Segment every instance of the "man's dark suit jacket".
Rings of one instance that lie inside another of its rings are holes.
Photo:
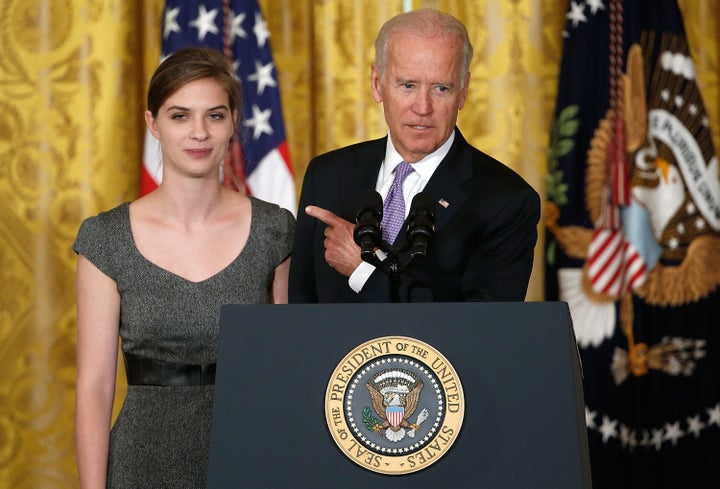
[[[447,205],[436,205],[436,231],[425,261],[410,268],[401,278],[399,298],[403,302],[440,302],[486,300],[524,301],[532,267],[540,210],[538,194],[516,173],[501,163],[471,146],[456,127],[453,145],[423,190]],[[354,207],[359,193],[375,187],[380,167],[385,155],[387,139],[383,138],[346,147],[315,157],[308,166],[302,187],[290,273],[289,298],[290,303],[313,303],[386,302],[390,300],[389,280],[382,271],[376,269],[359,294],[349,287],[347,278],[330,267],[324,259],[324,223],[306,214],[304,208],[311,204],[326,209],[355,224],[358,209]],[[396,240],[404,240],[404,228]],[[400,263],[406,258],[400,253]]]

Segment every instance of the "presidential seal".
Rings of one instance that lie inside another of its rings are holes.
[[[427,468],[445,455],[459,435],[464,415],[464,396],[460,379],[452,366],[444,356],[428,344],[409,337],[389,336],[367,341],[348,353],[337,366],[329,381],[325,398],[325,412],[328,428],[338,447],[350,459],[367,470],[390,475],[401,475]]]

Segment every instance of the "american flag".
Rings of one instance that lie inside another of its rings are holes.
[[[243,109],[239,133],[240,144],[231,148],[225,163],[224,182],[228,185],[237,187],[261,199],[275,203],[295,213],[296,209],[295,186],[284,129],[276,67],[272,56],[268,29],[257,0],[207,0],[203,2],[183,0],[168,0],[165,5],[162,33],[162,59],[183,47],[202,46],[219,50],[225,54],[243,88]],[[158,186],[162,174],[162,159],[158,142],[146,131],[140,194],[144,195]]]

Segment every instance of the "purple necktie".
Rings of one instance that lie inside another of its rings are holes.
[[[403,183],[405,179],[410,173],[414,171],[412,167],[409,163],[403,161],[395,167],[395,177],[384,203],[383,210],[383,216],[381,224],[382,234],[383,239],[390,244],[394,243],[401,228],[405,220],[405,204],[403,192]]]

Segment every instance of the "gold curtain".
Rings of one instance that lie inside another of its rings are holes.
[[[136,196],[142,155],[144,94],[147,81],[159,58],[159,30],[163,0],[0,0],[0,373],[0,488],[68,488],[77,486],[72,429],[75,365],[74,255],[70,247],[81,219]],[[373,40],[381,23],[404,8],[402,0],[261,0],[279,73],[286,128],[298,189],[307,163],[314,154],[386,133],[382,112],[369,95],[369,78]],[[414,0],[413,8],[434,7],[450,12],[467,24],[475,49],[469,99],[460,116],[459,127],[473,144],[517,170],[544,196],[545,154],[556,89],[567,1],[545,0]],[[717,148],[720,141],[718,0],[680,0]],[[529,299],[542,300],[542,254],[538,252]],[[121,371],[118,384],[118,399],[125,393]]]
[[[143,137],[142,119],[145,69],[143,65],[146,35],[156,40],[160,9],[150,10],[142,0],[0,0],[0,488],[77,488],[73,436],[75,364],[74,253],[70,248],[82,218],[136,197]]]

